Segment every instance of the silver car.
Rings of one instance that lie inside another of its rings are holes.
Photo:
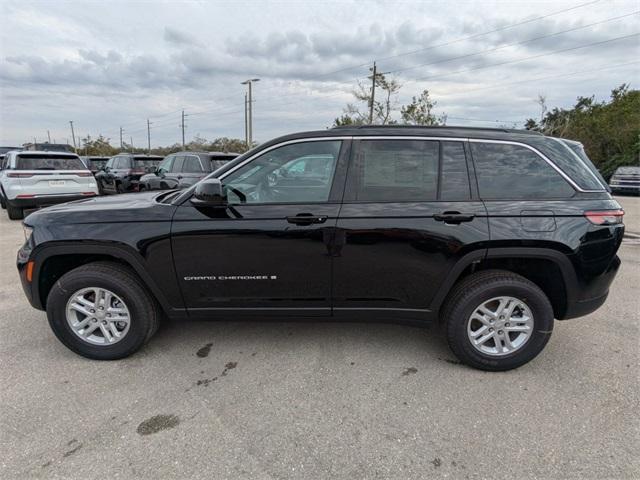
[[[72,153],[47,151],[12,151],[7,153],[5,159],[0,165],[0,202],[3,208],[6,208],[10,219],[23,219],[25,209],[32,209],[98,195],[98,190],[95,179],[78,155]]]

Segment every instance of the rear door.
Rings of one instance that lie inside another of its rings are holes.
[[[489,234],[485,208],[471,185],[465,142],[457,139],[392,138],[364,139],[354,142],[352,161],[349,168],[344,201],[337,224],[334,252],[333,300],[334,315],[348,318],[392,311],[394,316],[425,319],[431,312],[431,305],[445,279],[456,263],[466,254],[476,251],[481,256]]]
[[[175,265],[185,302],[191,314],[208,316],[218,313],[238,312],[243,314],[312,316],[330,315],[332,247],[333,233],[340,206],[349,145],[347,139],[308,139],[272,146],[225,174],[221,179],[230,204],[226,210],[197,207],[187,201],[176,210],[172,226],[172,247]],[[292,170],[305,172],[302,160],[323,156],[328,164],[324,175],[293,175]]]

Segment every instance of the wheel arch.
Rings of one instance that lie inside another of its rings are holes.
[[[451,270],[443,282],[431,305],[431,310],[439,316],[442,307],[449,293],[456,284],[472,273],[483,270],[492,269],[500,269],[516,273],[528,279],[542,289],[552,303],[555,318],[561,319],[565,317],[568,306],[576,296],[576,290],[577,280],[575,270],[568,256],[560,251],[548,248],[526,247],[506,247],[504,248],[490,248],[479,251],[475,251],[462,257]]]
[[[140,278],[142,284],[152,295],[166,314],[175,313],[175,309],[170,305],[162,291],[144,267],[142,260],[133,252],[128,251],[126,246],[94,244],[71,244],[48,246],[33,252],[32,258],[35,262],[33,278],[37,279],[32,286],[34,299],[44,311],[48,294],[57,279],[69,271],[82,265],[98,261],[108,261],[128,267]]]

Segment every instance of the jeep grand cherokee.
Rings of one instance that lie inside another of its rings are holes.
[[[186,190],[82,200],[36,212],[25,219],[26,241],[18,255],[18,267],[25,293],[34,308],[46,310],[50,326],[61,342],[77,353],[95,359],[117,359],[134,353],[154,334],[162,314],[174,319],[266,317],[373,321],[442,322],[452,351],[466,364],[486,370],[508,370],[534,359],[549,340],[555,320],[584,316],[602,305],[621,262],[616,254],[623,236],[622,211],[586,157],[580,157],[565,141],[523,131],[442,127],[378,127],[370,126],[301,133],[278,138],[253,149]]]

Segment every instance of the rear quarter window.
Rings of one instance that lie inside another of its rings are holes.
[[[498,143],[471,142],[471,150],[477,178],[480,198],[490,200],[516,200],[550,198],[569,198],[576,192],[559,173],[537,154],[524,146]]]
[[[87,168],[79,157],[68,155],[70,156],[52,155],[18,155],[16,159],[16,170],[86,170]]]

